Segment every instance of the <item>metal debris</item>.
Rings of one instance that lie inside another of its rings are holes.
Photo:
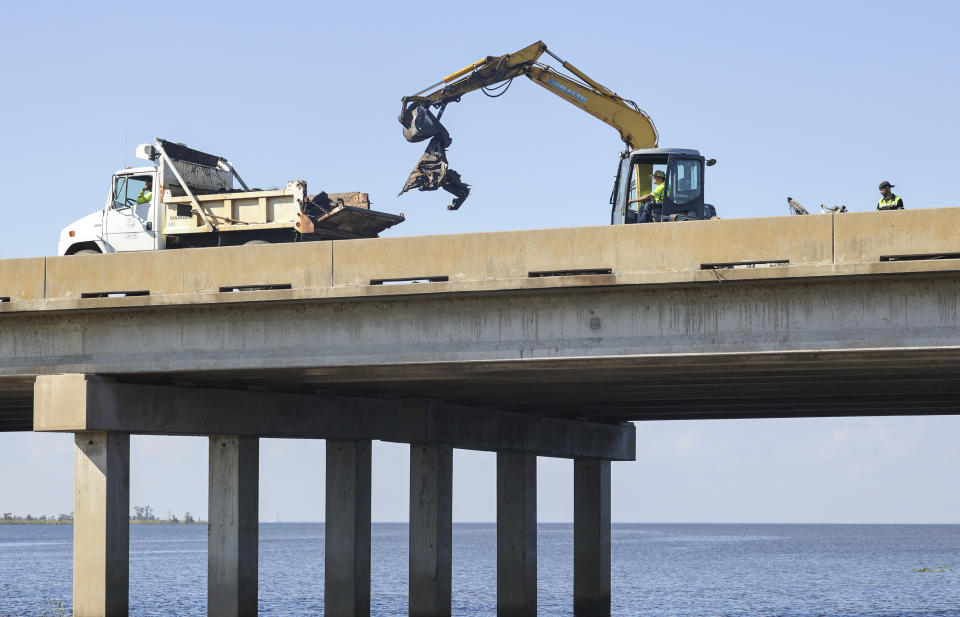
[[[809,213],[803,205],[799,202],[788,196],[787,199],[788,207],[792,215],[808,215]]]
[[[428,146],[409,176],[398,196],[414,188],[423,191],[431,191],[441,188],[454,195],[455,199],[448,207],[449,210],[458,210],[470,193],[469,185],[462,182],[459,173],[449,168],[445,149],[451,145],[452,139],[437,117],[426,107],[418,105],[404,110],[399,119],[404,128],[402,133],[409,142],[418,142],[430,138]]]

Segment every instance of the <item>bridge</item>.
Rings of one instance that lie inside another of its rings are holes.
[[[258,437],[327,439],[325,615],[370,614],[370,443],[376,439],[410,444],[410,616],[450,615],[452,448],[497,451],[497,603],[500,616],[536,614],[536,456],[574,459],[574,613],[579,617],[610,614],[610,463],[635,459],[634,421],[666,419],[956,414],[960,377],[960,209],[938,209],[380,239],[0,261],[0,429],[75,433],[74,615],[125,615],[128,604],[129,434],[209,435],[208,614],[255,615],[257,608]]]

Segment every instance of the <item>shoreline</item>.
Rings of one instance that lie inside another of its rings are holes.
[[[36,520],[0,520],[0,525],[73,525],[73,520],[61,521],[54,521],[48,520],[44,521]],[[153,525],[188,525],[207,524],[207,521],[196,521],[189,523],[181,521],[158,520],[154,521],[144,520],[131,520],[128,522],[132,525],[138,524]]]

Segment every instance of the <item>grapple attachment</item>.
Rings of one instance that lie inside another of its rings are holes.
[[[438,136],[442,136],[448,147],[450,140],[449,135],[436,116],[432,113],[428,107],[421,105],[415,105],[405,109],[398,119],[403,126],[403,135],[408,142],[420,142]]]
[[[431,191],[442,188],[456,197],[447,209],[457,210],[469,195],[469,185],[463,183],[458,173],[447,166],[446,149],[452,142],[448,132],[429,108],[423,105],[413,105],[405,107],[398,119],[403,126],[404,137],[411,143],[431,139],[423,155],[410,174],[400,193],[401,195],[414,188],[423,191]]]

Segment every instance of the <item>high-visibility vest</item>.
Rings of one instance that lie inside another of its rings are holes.
[[[650,192],[654,202],[658,204],[662,204],[664,197],[665,183],[661,183],[655,188]]]
[[[144,188],[140,193],[137,198],[137,204],[142,204],[150,202],[152,199],[152,192]]]
[[[887,199],[882,198],[878,201],[877,210],[886,209],[903,209],[903,204],[901,198],[894,194],[891,194],[891,198]]]

